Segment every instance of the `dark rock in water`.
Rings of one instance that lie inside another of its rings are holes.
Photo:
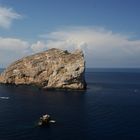
[[[51,88],[52,89],[80,89],[84,89],[86,88],[85,75],[85,62],[83,52],[80,50],[78,50],[73,53],[69,53],[69,52],[58,49],[50,49],[50,50],[26,57],[19,60],[10,65],[0,76],[0,83],[7,84],[14,84],[18,85],[22,84],[29,85],[36,85],[39,87],[47,89]]]
[[[44,116],[40,117],[38,124],[38,126],[46,126],[50,124],[51,123],[56,123],[56,121],[55,120],[51,120],[51,119],[50,115],[45,114],[46,115],[42,115]]]

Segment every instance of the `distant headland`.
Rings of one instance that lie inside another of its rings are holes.
[[[47,89],[86,89],[85,74],[85,62],[83,53],[81,50],[77,50],[73,53],[68,53],[70,52],[54,48],[49,50],[29,56],[23,58],[13,63],[1,73],[0,78],[0,83],[5,84],[26,85],[35,85],[42,88]]]

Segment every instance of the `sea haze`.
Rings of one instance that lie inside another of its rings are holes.
[[[22,86],[0,85],[0,140],[41,140],[45,139],[50,140],[136,140],[140,139],[140,110],[140,69],[86,69],[86,79],[88,87],[86,91],[49,91],[39,90],[38,88],[29,86]],[[49,126],[45,128],[38,128],[36,124],[40,116],[46,113],[50,114],[57,123]]]

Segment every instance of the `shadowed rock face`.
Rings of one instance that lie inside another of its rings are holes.
[[[86,84],[84,75],[85,69],[85,64],[83,52],[80,50],[78,50],[73,53],[69,53],[69,52],[58,49],[51,49],[47,51],[46,51],[30,56],[21,59],[15,62],[8,67],[0,76],[0,83],[7,84],[14,84],[18,85],[22,84],[31,85],[36,85],[42,88],[52,88],[73,89],[84,89],[86,88]]]

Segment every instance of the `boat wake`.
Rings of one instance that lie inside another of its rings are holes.
[[[0,99],[7,100],[10,98],[8,97],[0,97]]]

